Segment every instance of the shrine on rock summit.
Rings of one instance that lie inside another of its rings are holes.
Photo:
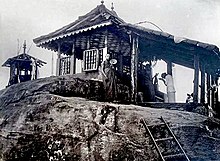
[[[38,69],[44,65],[45,64],[46,64],[45,62],[34,57],[26,53],[26,42],[24,42],[23,49],[23,53],[11,58],[7,59],[5,63],[1,66],[5,67],[9,67],[10,69],[10,74],[9,79],[8,86],[22,82],[23,82],[36,79],[38,78],[38,73],[39,73]]]
[[[179,39],[172,35],[162,31],[158,31],[127,23],[119,17],[112,6],[111,10],[107,9],[102,0],[102,3],[88,13],[80,17],[75,21],[53,32],[34,39],[34,43],[38,46],[52,51],[57,52],[56,76],[70,74],[83,73],[88,77],[94,79],[98,79],[99,72],[101,64],[104,60],[107,53],[109,53],[113,59],[117,59],[117,72],[120,78],[125,84],[129,86],[131,94],[131,102],[138,102],[138,93],[145,88],[139,80],[141,64],[146,61],[149,65],[158,60],[164,60],[167,64],[166,72],[172,76],[172,64],[174,63],[194,70],[194,75],[193,102],[205,104],[205,100],[211,106],[215,108],[218,106],[218,91],[214,91],[212,87],[218,84],[219,75],[217,73],[220,67],[220,55],[219,48],[214,45],[188,39]],[[147,94],[156,102],[164,101],[161,93],[156,87]],[[148,74],[152,77],[152,73],[150,71]]]

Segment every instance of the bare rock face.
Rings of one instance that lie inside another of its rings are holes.
[[[220,157],[220,121],[215,119],[208,118],[198,114],[181,111],[160,109],[156,109],[131,105],[113,104],[104,102],[99,102],[94,100],[101,100],[103,93],[101,85],[97,85],[99,82],[84,80],[70,76],[64,77],[52,77],[23,83],[12,86],[4,90],[0,91],[0,161],[74,161],[140,161],[144,160],[155,161],[160,159],[148,134],[140,122],[140,118],[144,118],[148,124],[153,124],[161,122],[158,118],[162,116],[168,122],[181,144],[192,161],[218,161]],[[79,96],[85,96],[85,92],[93,101]]]

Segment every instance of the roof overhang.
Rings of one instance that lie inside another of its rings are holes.
[[[72,32],[60,35],[46,39],[42,40],[40,38],[42,37],[37,38],[33,40],[36,44],[38,47],[42,46],[42,45],[50,42],[53,41],[64,38],[70,36],[78,34],[84,32],[99,28],[106,26],[108,26],[114,24],[110,21],[109,21],[102,23],[88,27],[81,29],[73,31]]]

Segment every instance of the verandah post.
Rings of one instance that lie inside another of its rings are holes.
[[[76,61],[75,48],[75,39],[73,39],[72,52],[72,54],[70,60],[70,74],[75,74],[76,72]]]
[[[167,74],[168,74],[172,76],[172,62],[170,61],[165,62],[167,63]]]
[[[204,104],[205,102],[205,67],[202,63],[201,66],[201,91],[200,96],[201,94],[200,98],[201,96],[201,103]]]
[[[211,91],[211,87],[210,82],[211,84],[210,79],[210,75],[211,74],[207,73],[207,79],[206,77],[207,81],[207,102],[210,107],[211,103],[210,99],[211,97],[210,96],[211,92],[209,91]]]
[[[138,102],[137,101],[137,73],[138,73],[137,71],[138,67],[137,69],[138,63],[138,37],[134,35],[130,35],[131,39],[131,101],[134,103]]]
[[[194,84],[193,98],[193,102],[195,103],[198,103],[198,94],[199,80],[199,57],[198,53],[195,53],[194,56],[194,82],[193,80]]]
[[[60,75],[61,67],[60,65],[61,61],[61,44],[60,43],[56,44],[58,45],[58,49],[57,58],[56,71],[56,76],[59,76]]]

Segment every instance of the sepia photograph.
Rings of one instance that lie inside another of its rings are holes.
[[[79,0],[0,0],[0,161],[220,161],[220,50],[220,0],[214,0]]]

